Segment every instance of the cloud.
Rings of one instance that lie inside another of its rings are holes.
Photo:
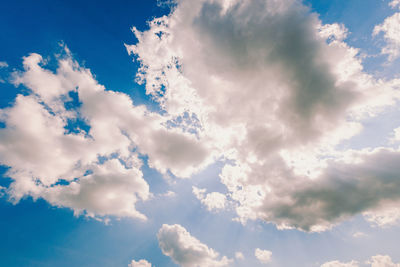
[[[178,224],[172,225],[163,224],[157,235],[159,241],[159,245],[164,255],[168,256],[176,263],[183,267],[199,267],[201,266],[208,267],[226,266],[232,261],[224,256],[220,257],[218,253],[204,244],[194,237],[184,228]]]
[[[355,238],[361,238],[369,236],[363,232],[359,232],[359,231],[354,233],[351,235]]]
[[[262,250],[258,248],[256,248],[255,251],[255,256],[261,263],[266,264],[270,262],[271,261],[272,253],[271,251],[266,250]]]
[[[400,202],[400,184],[398,164],[400,159],[400,151],[388,149],[378,149],[373,151],[363,153],[359,152],[351,156],[352,162],[335,161],[330,162],[319,178],[309,182],[306,177],[304,181],[299,180],[293,182],[290,190],[285,187],[272,192],[258,206],[253,208],[259,212],[259,216],[267,220],[274,220],[281,228],[294,227],[308,231],[319,231],[327,229],[334,223],[348,218],[356,214],[368,211],[376,215],[378,211],[383,211],[388,204]],[[397,204],[391,204],[392,208]],[[290,177],[290,173],[285,175]]]
[[[8,63],[4,61],[0,61],[0,68],[7,68],[8,67]]]
[[[387,55],[390,62],[398,58],[400,54],[400,34],[399,30],[400,24],[400,13],[395,13],[395,14],[385,19],[383,23],[375,26],[373,32],[373,36],[379,35],[378,34],[383,32],[383,37],[386,43],[386,45],[382,48],[381,53]],[[394,1],[389,4],[393,7],[397,6],[400,3]]]
[[[243,0],[225,1],[187,1],[181,0],[170,15],[155,19],[149,23],[150,29],[143,32],[133,29],[139,43],[125,46],[141,65],[137,79],[146,85],[146,92],[158,102],[165,113],[177,120],[185,115],[191,119],[184,124],[193,126],[198,139],[210,149],[216,158],[227,160],[220,177],[235,205],[239,220],[244,223],[249,219],[260,219],[274,223],[280,228],[296,228],[309,231],[320,231],[328,229],[333,225],[356,214],[378,209],[387,201],[398,201],[398,195],[385,190],[388,184],[398,185],[394,174],[378,166],[373,160],[380,153],[374,154],[339,150],[336,145],[359,134],[363,129],[362,120],[377,116],[388,107],[396,104],[399,98],[400,80],[379,80],[364,72],[359,50],[344,43],[348,32],[344,25],[334,24],[322,24],[318,17],[299,1],[291,0],[279,1],[267,0],[247,1]],[[389,153],[381,152],[388,162],[395,162],[398,158],[397,152]],[[366,164],[356,164],[356,160],[348,160],[349,156],[357,158]],[[371,193],[371,199],[366,199],[367,193]],[[366,175],[371,168],[373,175]]]
[[[171,129],[166,125],[170,118],[149,111],[143,106],[134,106],[130,97],[122,93],[108,91],[96,81],[88,69],[83,68],[75,61],[67,48],[64,55],[58,59],[58,67],[55,72],[45,69],[41,55],[33,54],[23,58],[24,71],[13,72],[13,81],[16,86],[23,85],[31,91],[26,95],[18,95],[13,106],[0,110],[0,119],[7,127],[0,129],[0,163],[11,167],[6,174],[14,180],[8,191],[11,201],[18,202],[22,197],[30,195],[35,199],[44,198],[54,205],[72,208],[77,215],[83,213],[89,216],[127,216],[145,219],[144,215],[135,209],[134,204],[139,200],[147,200],[150,196],[149,188],[140,169],[142,164],[139,155],[147,155],[149,165],[164,174],[171,173],[181,177],[188,177],[208,164],[213,154],[191,134],[176,128]]]
[[[400,263],[397,264],[393,262],[390,256],[386,255],[378,255],[371,257],[371,258],[367,263],[371,264],[371,267],[399,267],[400,265]]]
[[[224,209],[227,201],[225,195],[221,193],[217,192],[213,192],[211,193],[205,194],[206,190],[204,189],[200,189],[194,186],[193,185],[192,190],[194,195],[200,200],[202,204],[206,206],[209,211],[214,211]]]
[[[400,262],[399,264],[393,263],[393,262],[390,256],[386,255],[375,255],[377,256],[372,256],[369,260],[364,263],[368,264],[371,267],[400,267]],[[337,261],[333,261],[327,262],[321,265],[321,267],[358,267],[359,263],[356,261],[352,261],[345,263],[335,260]]]
[[[389,7],[390,6],[393,8],[397,8],[395,7],[400,6],[400,0],[393,0],[389,3]]]
[[[340,150],[337,145],[357,135],[363,128],[362,121],[378,115],[388,107],[396,104],[400,96],[400,80],[379,80],[364,72],[358,50],[344,43],[348,32],[344,25],[323,23],[298,0],[273,0],[193,1],[180,0],[170,15],[151,20],[148,31],[141,32],[132,28],[139,41],[134,45],[126,45],[127,50],[141,65],[137,81],[145,84],[146,91],[160,106],[162,112],[151,112],[144,106],[135,106],[126,94],[109,91],[97,82],[89,70],[79,66],[67,49],[65,58],[60,56],[56,72],[46,69],[39,54],[31,54],[23,59],[24,70],[13,73],[13,84],[26,86],[31,92],[27,95],[19,95],[12,107],[1,110],[0,119],[7,126],[0,130],[0,163],[11,167],[8,174],[14,181],[8,191],[11,199],[16,202],[26,195],[45,198],[55,205],[73,208],[76,214],[129,216],[143,218],[144,214],[136,211],[134,204],[151,196],[141,170],[141,155],[148,156],[148,165],[162,174],[188,178],[216,160],[225,163],[220,178],[241,222],[260,219],[274,223],[281,229],[295,228],[307,231],[322,231],[356,214],[363,213],[372,221],[383,223],[396,221],[393,216],[380,216],[388,204],[395,205],[399,201],[397,172],[398,150],[381,148],[352,151]],[[218,192],[206,193],[198,188],[193,192],[210,211],[226,207],[226,196]],[[106,194],[113,195],[114,190],[121,191],[111,206],[94,204]],[[103,167],[109,164],[113,166],[105,178]]]
[[[359,265],[357,261],[353,261],[345,263],[338,261],[329,261],[331,262],[327,262],[321,265],[321,267],[358,267]]]
[[[235,254],[235,258],[238,260],[244,260],[245,257],[244,256],[242,252],[236,252]]]
[[[373,226],[386,227],[397,225],[400,221],[400,214],[399,201],[385,201],[384,204],[373,210],[365,212],[364,215],[367,220],[367,221],[371,222]]]
[[[146,217],[135,209],[134,205],[139,199],[146,200],[149,198],[149,186],[142,177],[139,163],[136,167],[126,168],[116,159],[108,161],[101,165],[96,166],[92,169],[93,173],[83,177],[77,182],[73,181],[68,185],[56,185],[49,188],[40,195],[54,205],[68,207],[74,209],[75,213],[79,214],[85,211],[87,215],[93,217],[96,215],[103,216],[111,214],[120,217],[134,217],[142,219],[146,219]]]
[[[130,267],[149,267],[153,266],[147,261],[143,259],[142,259],[138,261],[132,260],[132,262],[127,266]]]

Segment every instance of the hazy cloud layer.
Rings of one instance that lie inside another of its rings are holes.
[[[321,267],[357,267],[361,266],[380,267],[399,267],[400,265],[393,262],[390,256],[386,255],[375,255],[377,256],[372,256],[369,260],[365,261],[365,265],[353,260],[354,261],[346,262],[341,262],[336,260],[334,261],[327,262],[321,265]]]
[[[359,267],[359,265],[357,261],[344,262],[336,261],[329,261],[331,262],[327,262],[321,265],[321,267]]]

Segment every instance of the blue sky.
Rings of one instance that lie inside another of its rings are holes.
[[[217,0],[179,1],[172,6],[168,1],[43,1],[7,1],[0,4],[0,190],[0,266],[126,266],[137,267],[160,266],[334,266],[393,266],[400,261],[399,238],[400,202],[399,163],[399,74],[400,36],[389,32],[399,26],[400,20],[390,19],[399,14],[400,2],[364,0],[306,1],[289,0],[229,1]],[[257,255],[256,249],[262,249],[264,256]],[[374,28],[381,31],[373,36]]]

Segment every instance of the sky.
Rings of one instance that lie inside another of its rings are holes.
[[[400,94],[400,0],[230,0],[32,1],[22,0],[0,2],[0,254],[0,266],[59,266],[194,267],[243,266],[396,267],[400,266]]]

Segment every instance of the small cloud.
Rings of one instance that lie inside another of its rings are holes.
[[[214,192],[207,194],[206,193],[206,189],[200,189],[194,186],[193,185],[192,190],[194,195],[200,200],[202,204],[206,206],[209,211],[213,211],[220,210],[224,209],[226,205],[226,196],[223,194],[218,192]]]
[[[356,232],[351,235],[355,238],[360,238],[365,237],[368,235],[362,232]]]
[[[227,266],[233,261],[225,256],[220,257],[219,253],[214,250],[191,235],[185,228],[178,224],[172,225],[164,224],[159,231],[157,237],[158,237],[159,245],[164,255],[168,256],[176,263],[183,267],[195,267],[199,266],[206,267],[218,267]]]
[[[235,254],[235,258],[239,260],[243,260],[244,258],[244,256],[242,252],[236,252]]]
[[[374,27],[372,36],[376,36],[383,32],[383,38],[386,42],[385,46],[381,50],[381,54],[389,56],[387,61],[392,62],[400,56],[400,36],[398,33],[398,29],[400,25],[400,13],[396,13],[391,16],[386,18],[382,23]],[[396,1],[391,2],[391,6],[393,7],[398,5],[400,1],[396,0]]]
[[[143,259],[142,259],[138,261],[132,260],[132,262],[127,266],[130,267],[152,267],[151,263],[150,263],[147,261]]]
[[[400,0],[392,0],[389,4],[389,5],[391,8],[395,8],[399,6],[400,8]]]
[[[272,252],[268,250],[264,250],[257,248],[256,248],[255,252],[255,256],[261,263],[266,264],[270,262],[271,261],[272,253]]]
[[[336,260],[334,261],[327,262],[321,265],[320,267],[359,267],[359,266],[357,261],[345,262],[341,262]]]
[[[175,197],[176,195],[176,193],[172,191],[167,191],[166,193],[162,194],[161,195],[161,196],[166,197]]]
[[[371,264],[371,267],[399,267],[400,265],[400,263],[397,264],[393,262],[390,256],[386,255],[375,255],[377,256],[372,256],[370,260],[365,263],[370,264]]]
[[[0,68],[7,68],[9,66],[7,62],[3,61],[0,61]]]

